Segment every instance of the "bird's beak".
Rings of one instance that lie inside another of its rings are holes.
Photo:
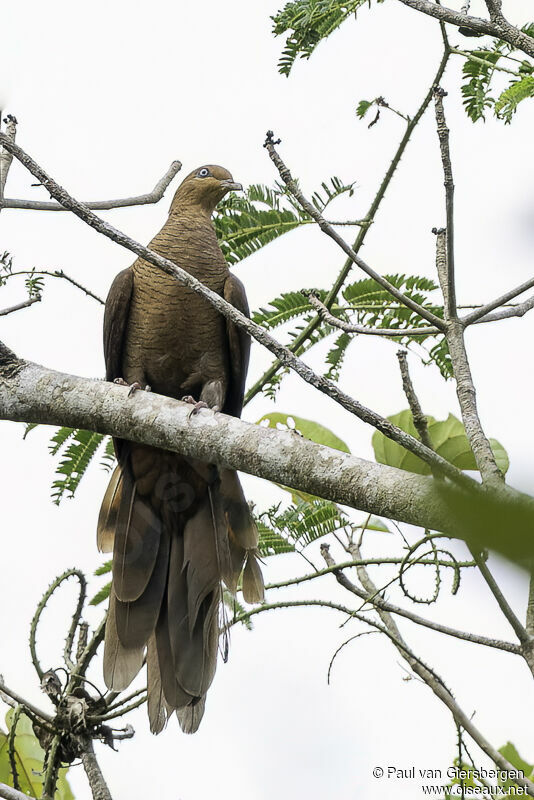
[[[221,186],[225,188],[228,191],[243,191],[243,186],[239,183],[228,180],[221,180],[220,182]]]

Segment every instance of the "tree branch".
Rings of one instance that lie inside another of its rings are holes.
[[[92,794],[93,800],[112,800],[112,798],[105,780],[95,755],[92,739],[87,736],[84,741],[84,747],[81,754],[82,763],[88,779]]]
[[[259,326],[214,292],[176,264],[135,241],[100,218],[71,196],[60,186],[27,154],[0,132],[0,141],[48,190],[60,202],[97,231],[174,277],[207,300],[222,314],[248,333],[277,356],[281,362],[294,370],[300,377],[352,413],[430,464],[457,483],[464,486],[475,485],[474,481],[414,438],[395,426],[385,418],[364,406],[340,390],[337,385],[313,372],[306,364]]]
[[[362,222],[364,222],[353,245],[353,249],[355,253],[359,252],[364,243],[368,232],[374,220],[412,135],[432,99],[432,87],[440,82],[445,70],[449,57],[449,49],[446,45],[437,70],[432,80],[430,87],[413,117],[407,125],[405,131],[367,212]],[[343,265],[336,279],[325,300],[325,304],[327,308],[331,307],[353,266],[352,259],[347,259]],[[245,397],[245,404],[249,402],[277,372],[282,365],[281,360],[277,359],[248,391]],[[291,344],[289,349],[293,352],[298,352],[321,323],[321,318],[318,316],[309,322]]]
[[[427,0],[399,0],[406,6],[444,22],[460,27],[468,28],[476,33],[489,35],[507,42],[528,55],[534,58],[534,39],[509,23],[504,17],[500,16],[498,20],[490,21],[462,13],[441,5],[436,4]]]
[[[414,672],[418,675],[451,712],[455,721],[462,726],[476,743],[501,770],[512,771],[513,767],[485,738],[475,726],[472,721],[457,703],[452,694],[438,675],[417,658],[407,645],[390,613],[381,608],[377,608],[378,613],[384,625],[385,630],[403,658]],[[380,595],[364,565],[357,568],[359,578],[366,593],[373,598],[373,604]],[[534,797],[534,783],[524,778],[517,777],[516,783],[524,787],[529,795]],[[353,543],[348,548],[353,559],[361,559],[360,547]],[[329,563],[327,547],[325,561]]]
[[[370,267],[321,215],[311,202],[306,199],[293,178],[288,168],[281,158],[276,149],[272,131],[268,131],[264,145],[279,174],[289,191],[308,215],[312,217],[323,232],[335,241],[348,256],[350,260],[400,302],[439,329],[444,331],[445,325],[442,319],[401,292],[385,278]]]
[[[14,789],[5,784],[0,783],[0,798],[3,798],[3,800],[28,800],[28,795],[24,793]]]
[[[482,427],[478,413],[475,388],[471,372],[464,339],[464,323],[456,316],[456,303],[454,297],[454,273],[450,266],[455,263],[449,249],[454,245],[449,229],[432,229],[436,235],[436,268],[445,303],[446,335],[451,359],[463,424],[479,471],[483,480],[493,486],[501,484],[504,478],[497,465],[489,442]],[[442,146],[442,160],[446,178],[445,183],[447,199],[447,217],[448,225],[452,225],[452,200],[448,183],[447,174],[452,175],[448,145],[448,130],[444,124],[444,116],[442,106],[443,92],[436,87],[436,117],[440,139]]]
[[[312,580],[332,572],[340,584],[345,588],[365,602],[389,612],[407,619],[419,625],[455,638],[505,651],[517,655],[522,655],[521,648],[516,644],[471,633],[452,628],[433,621],[391,603],[383,598],[378,594],[372,597],[353,583],[344,575],[343,570],[353,567],[387,563],[400,563],[400,560],[370,559],[362,559],[336,564],[330,555],[324,558],[328,565],[325,569],[279,583],[267,585],[266,590],[282,588]],[[424,563],[418,560],[418,564]]]
[[[3,199],[5,186],[8,174],[12,161],[13,156],[9,150],[0,147],[0,211]],[[5,121],[6,123],[6,130],[4,135],[11,141],[14,142],[16,137],[16,128],[17,122],[16,118],[9,114]],[[1,111],[0,113],[0,131],[1,129]]]
[[[27,299],[27,300],[13,306],[0,310],[0,316],[5,316],[30,306],[37,302],[40,302],[42,298],[40,294],[33,297]]]
[[[476,537],[481,524],[485,545],[504,550],[520,561],[532,557],[533,500],[507,487],[490,493],[473,481],[468,485],[474,487],[469,493],[447,483],[368,461],[312,442],[290,432],[250,424],[236,418],[205,410],[191,418],[189,405],[154,393],[137,392],[130,398],[126,388],[108,382],[91,380],[56,372],[17,359],[4,347],[0,346],[0,419],[82,428],[177,452],[206,462],[236,469],[367,512],[435,530],[445,530],[463,538]],[[501,518],[509,519],[517,508],[517,516],[504,542],[501,535]],[[491,516],[495,531],[487,525],[484,513]],[[78,666],[75,672],[83,674]]]
[[[131,206],[156,203],[162,198],[165,191],[182,166],[181,161],[173,161],[165,174],[157,183],[151,192],[137,196],[127,198],[111,200],[91,201],[84,202],[85,207],[95,210],[106,210]],[[0,195],[0,209],[13,209],[56,211],[66,211],[65,207],[58,202],[23,200],[8,198],[2,200]]]
[[[520,285],[512,289],[490,302],[481,306],[463,318],[462,322],[465,327],[478,321],[495,309],[503,305],[534,286],[534,277]]]
[[[2,275],[2,280],[6,281],[10,278],[25,275],[33,276],[38,275],[52,277],[64,280],[76,287],[88,296],[93,298],[102,305],[105,305],[105,301],[95,294],[89,289],[68,275],[62,270],[39,270],[32,268],[30,269],[24,269],[14,272],[10,272],[6,275]]]
[[[440,146],[442,164],[444,176],[444,183],[446,198],[446,260],[447,264],[446,281],[447,291],[445,299],[445,320],[457,318],[454,264],[454,185],[449,144],[449,131],[446,122],[443,104],[443,98],[446,94],[440,87],[436,86],[434,92],[435,113],[437,130]]]

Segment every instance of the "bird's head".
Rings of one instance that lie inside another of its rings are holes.
[[[196,206],[211,214],[217,205],[228,191],[242,191],[242,185],[234,181],[230,172],[222,167],[215,165],[204,165],[191,172],[178,187],[171,205],[170,213],[179,212],[183,207]]]

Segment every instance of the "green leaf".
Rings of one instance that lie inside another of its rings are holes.
[[[15,744],[15,758],[21,791],[33,798],[41,798],[43,789],[43,778],[42,773],[45,754],[33,732],[32,723],[23,713],[19,718],[16,729]],[[8,735],[0,730],[0,782],[12,786],[13,784],[8,752]],[[55,800],[75,800],[66,777],[66,770],[60,770],[55,796]],[[6,723],[10,731],[14,710],[10,709],[6,715]]]
[[[368,111],[374,104],[375,100],[371,101],[361,100],[358,104],[356,111],[356,115],[361,119],[363,119]]]
[[[534,76],[529,75],[511,82],[508,88],[502,92],[495,104],[495,113],[498,118],[503,120],[507,123],[510,123],[519,103],[528,98],[534,97]]]
[[[531,777],[534,770],[534,765],[527,763],[519,754],[513,743],[507,741],[507,744],[499,749],[499,751],[516,770],[522,771],[527,778]],[[515,785],[513,781],[507,781],[505,785]]]
[[[335,503],[318,498],[308,500],[295,497],[294,503],[279,513],[279,506],[273,507],[261,515],[261,520],[265,526],[280,534],[280,536],[294,546],[305,547],[318,539],[344,527],[350,523]]]
[[[56,469],[56,475],[60,476],[52,484],[54,502],[59,505],[66,493],[69,497],[73,497],[89,465],[102,445],[106,441],[103,463],[108,469],[112,464],[111,447],[109,437],[105,437],[101,434],[83,430],[63,427],[57,430],[51,440],[49,450],[52,455],[61,454],[61,460]]]
[[[214,221],[221,248],[228,263],[235,264],[291,230],[313,222],[312,218],[304,212],[288,192],[287,187],[277,183],[274,188],[259,184],[249,186],[244,197],[231,194],[219,204],[214,216]],[[312,202],[321,213],[337,197],[345,193],[352,194],[354,183],[346,184],[336,175],[321,184],[321,189],[313,193]]]
[[[280,74],[288,75],[297,57],[309,58],[319,43],[330,35],[350,16],[355,13],[366,0],[291,0],[271,18],[273,22],[273,32],[275,36],[287,34],[283,52],[278,65]]]
[[[262,557],[277,555],[282,553],[293,552],[295,549],[294,545],[277,531],[270,527],[260,518],[256,519],[259,535],[258,549]]]
[[[319,444],[349,453],[350,451],[345,442],[343,441],[327,428],[319,423],[291,414],[279,412],[272,412],[265,415],[258,420],[257,424],[261,424],[266,421],[268,422],[268,427],[294,430],[302,435],[306,438]]]
[[[436,452],[459,469],[466,470],[477,470],[476,463],[467,439],[463,425],[454,415],[450,414],[445,421],[436,421],[433,417],[427,416],[429,436]],[[404,470],[420,474],[430,474],[430,467],[419,458],[396,443],[378,431],[373,434],[372,442],[377,462],[397,467]],[[411,411],[408,409],[387,418],[394,424],[406,432],[418,439],[419,436],[414,426]],[[505,474],[509,466],[508,456],[501,444],[493,439],[489,440],[499,469]]]
[[[107,600],[110,594],[112,582],[110,581],[103,586],[92,598],[89,602],[89,605],[96,606]]]

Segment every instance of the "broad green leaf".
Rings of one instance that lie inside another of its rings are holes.
[[[431,417],[427,417],[429,435],[435,451],[452,464],[462,470],[477,470],[476,463],[462,424],[454,415],[450,414],[446,420],[438,421]],[[430,474],[430,467],[419,458],[396,443],[378,431],[373,434],[372,442],[377,462],[400,468],[412,472],[422,474]],[[418,439],[419,436],[414,426],[411,411],[408,409],[387,418],[395,425]],[[494,439],[489,440],[499,468],[505,475],[509,465],[507,453],[500,443]]]
[[[348,453],[350,452],[348,446],[330,430],[321,424],[295,415],[278,412],[272,412],[263,416],[256,424],[268,421],[268,427],[275,428],[280,426],[290,430],[295,430],[306,438],[319,444],[323,445]]]
[[[15,758],[21,791],[33,798],[41,798],[43,785],[43,778],[42,773],[45,754],[33,732],[32,723],[23,713],[19,718],[16,729],[15,748]],[[0,782],[13,787],[13,782],[9,760],[8,749],[8,735],[0,730]],[[75,800],[67,780],[64,769],[60,770],[55,800]],[[10,731],[14,710],[10,709],[6,715],[6,723]]]
[[[507,741],[507,744],[499,749],[499,751],[515,769],[522,771],[527,779],[531,776],[534,770],[534,765],[528,763],[522,759],[513,743]],[[511,784],[513,784],[512,780]]]

